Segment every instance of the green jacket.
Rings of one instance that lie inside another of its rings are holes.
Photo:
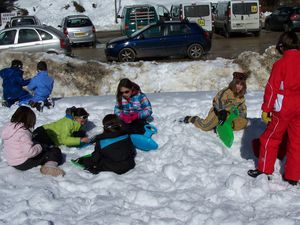
[[[43,125],[43,127],[46,131],[48,135],[51,139],[56,145],[77,146],[80,145],[80,137],[72,137],[72,133],[80,130],[81,126],[79,123],[67,115],[67,116],[57,121],[47,124]]]

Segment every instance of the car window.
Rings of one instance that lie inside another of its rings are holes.
[[[35,21],[33,19],[29,18],[21,18],[13,20],[11,24],[12,24],[12,26],[28,25],[34,25],[35,23]]]
[[[16,30],[10,30],[8,31],[2,32],[0,35],[0,45],[5,45],[14,44],[15,37],[16,33]]]
[[[31,29],[21,29],[20,28],[19,33],[18,43],[24,43],[29,42],[40,41],[40,39],[37,32],[35,30]]]
[[[67,22],[66,26],[71,28],[74,27],[81,27],[92,26],[92,22],[89,19],[85,18],[71,18],[73,19],[68,19]]]
[[[191,29],[185,24],[169,24],[169,25],[165,27],[165,36],[184,35],[185,34],[191,33]]]
[[[37,30],[40,35],[43,41],[44,40],[48,40],[53,39],[53,36],[47,32],[39,29],[37,29]]]
[[[152,26],[148,29],[143,32],[143,36],[146,38],[150,38],[163,36],[163,30],[161,25],[154,25],[156,26]]]
[[[180,11],[178,6],[172,6],[171,14],[173,14],[170,16],[175,17],[179,17],[179,15]]]
[[[209,16],[210,14],[209,6],[207,5],[191,5],[189,6],[184,6],[184,13],[185,17],[196,17]]]
[[[253,2],[251,3],[236,3],[232,4],[232,10],[233,14],[242,15],[246,14],[247,15],[252,14],[256,14],[258,11],[258,7],[257,3]]]

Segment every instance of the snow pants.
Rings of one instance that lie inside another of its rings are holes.
[[[272,121],[268,125],[266,129],[260,138],[260,146],[258,164],[258,170],[266,174],[272,174],[274,171],[274,166],[278,153],[279,147],[282,142],[286,132],[288,137],[286,147],[286,160],[284,176],[285,179],[296,181],[300,180],[300,100],[300,95],[292,95],[284,98],[281,110],[278,112],[272,112]]]
[[[212,107],[209,112],[206,118],[204,119],[203,119],[199,117],[195,120],[194,125],[204,131],[208,131],[212,130],[218,125],[219,121],[217,116],[214,111],[214,108]],[[237,131],[245,128],[247,125],[248,120],[247,119],[242,117],[238,117],[232,121],[232,126],[233,130]]]

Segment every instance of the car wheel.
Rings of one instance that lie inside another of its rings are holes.
[[[119,61],[124,62],[131,62],[135,61],[136,55],[134,51],[130,48],[125,48],[120,51],[118,56],[119,60]]]
[[[187,54],[189,58],[194,59],[200,59],[202,56],[204,52],[204,51],[201,45],[199,44],[193,44],[189,46],[187,50]]]
[[[253,33],[255,37],[259,37],[260,35],[260,31],[254,31]]]

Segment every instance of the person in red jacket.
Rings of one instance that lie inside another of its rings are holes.
[[[279,52],[283,55],[281,59],[274,63],[270,76],[265,88],[264,99],[262,106],[262,120],[267,123],[267,127],[263,134],[260,137],[260,144],[258,164],[256,169],[248,171],[248,175],[252,177],[256,177],[262,174],[271,175],[274,170],[274,166],[277,156],[279,147],[283,140],[286,132],[287,132],[288,139],[286,147],[286,162],[283,176],[283,180],[286,181],[292,185],[296,185],[300,179],[300,53],[299,40],[297,34],[291,31],[283,33],[280,37],[276,47]]]

